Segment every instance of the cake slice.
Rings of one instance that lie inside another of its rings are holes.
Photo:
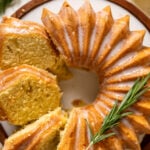
[[[58,75],[59,80],[60,79],[68,79],[71,75],[67,67],[63,56],[59,54],[55,47],[48,36],[44,27],[43,26],[33,22],[28,21],[24,21],[14,18],[8,17],[4,17],[1,24],[0,25],[0,36],[1,34],[0,43],[0,54],[1,52],[0,67],[1,69],[5,69],[23,64],[33,65],[51,72],[56,75]]]
[[[26,65],[22,65],[20,66],[11,68],[4,71],[0,73],[0,119],[3,120],[7,120],[14,125],[23,125],[33,120],[35,120],[44,114],[51,110],[53,110],[59,106],[61,97],[62,94],[58,85],[57,84],[56,76],[53,75],[45,71],[32,66]]]
[[[4,150],[26,150],[24,149],[33,150],[56,150],[56,148],[60,138],[60,130],[63,129],[64,126],[66,122],[67,117],[66,113],[59,108],[56,109],[56,110],[44,115],[38,120],[33,123],[28,125],[24,128],[10,136],[5,142],[3,149]]]

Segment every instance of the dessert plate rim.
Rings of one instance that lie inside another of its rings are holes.
[[[150,32],[150,18],[140,9],[130,2],[126,0],[105,0],[108,1],[120,6],[128,11],[134,16],[146,27],[149,32]],[[34,0],[30,1],[25,4],[15,11],[11,16],[17,18],[21,19],[24,16],[30,12],[34,9],[44,4],[45,3],[47,3],[51,1],[55,1],[53,0]]]
[[[125,0],[105,0],[108,1],[120,6],[128,11],[140,21],[146,28],[149,33],[150,31],[150,21],[149,17],[144,14],[141,10],[131,3]],[[44,4],[45,3],[47,3],[55,0],[33,0],[26,3],[26,4],[21,7],[11,15],[13,17],[22,19],[20,18],[24,17],[27,14],[31,12],[34,9]]]

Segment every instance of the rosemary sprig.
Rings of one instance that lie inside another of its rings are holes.
[[[6,8],[13,0],[0,0],[0,15],[2,12],[3,14]]]
[[[119,121],[119,120],[128,115],[132,114],[132,112],[124,112],[124,111],[136,102],[138,102],[137,101],[141,95],[143,95],[146,91],[150,89],[150,87],[145,87],[145,86],[150,78],[150,72],[146,77],[140,78],[137,79],[131,88],[128,92],[123,99],[119,106],[117,101],[116,101],[113,107],[109,113],[105,118],[103,122],[101,127],[98,132],[94,135],[93,134],[90,126],[89,123],[87,124],[90,130],[90,136],[91,136],[89,145],[88,146],[86,149],[87,150],[93,145],[111,136],[115,135],[115,133],[113,132],[106,133],[106,131],[107,131],[117,125],[118,125]]]

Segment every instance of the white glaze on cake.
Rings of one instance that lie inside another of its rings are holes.
[[[65,14],[67,16],[68,20],[63,18],[59,18],[66,25],[65,28],[70,29],[69,34],[74,29],[78,31],[76,37],[78,40],[76,47],[72,45],[71,50],[69,50],[70,45],[64,47],[63,52],[67,58],[71,66],[80,68],[84,68],[97,72],[99,79],[99,92],[95,100],[92,104],[79,108],[77,108],[71,112],[71,116],[76,115],[68,120],[68,124],[58,147],[58,150],[63,150],[64,147],[69,150],[69,146],[65,147],[66,144],[71,145],[76,145],[72,149],[78,150],[85,149],[89,142],[89,131],[85,125],[86,118],[90,122],[93,132],[96,133],[100,127],[103,120],[114,104],[115,100],[122,101],[125,94],[131,87],[136,78],[144,76],[150,72],[149,62],[150,54],[150,48],[142,45],[143,39],[145,32],[144,30],[136,31],[130,31],[129,25],[130,17],[127,15],[117,19],[113,19],[111,12],[110,7],[106,7],[99,12],[95,12],[88,1],[87,1],[76,11],[65,1],[60,11],[69,12]],[[140,146],[138,140],[141,133],[150,133],[150,125],[146,119],[147,114],[143,109],[150,109],[143,104],[146,104],[150,105],[148,96],[144,95],[130,110],[133,110],[133,115],[127,117],[121,121],[120,125],[112,130],[116,131],[117,135],[107,139],[106,142],[101,142],[93,146],[93,149],[108,150],[135,149],[140,150]],[[42,20],[52,38],[56,40],[56,37],[53,33],[53,29],[57,30],[57,20],[53,26],[53,28],[48,28],[51,23],[51,20],[45,20],[45,17],[53,15],[54,18],[58,18],[53,14],[47,10],[43,10]],[[70,16],[77,23],[67,24]],[[74,128],[69,129],[70,122],[74,122]],[[62,42],[57,45],[61,46],[66,40],[61,38]],[[74,54],[72,60],[70,60],[70,53]],[[77,14],[76,17],[72,15],[71,11]],[[144,123],[140,123],[139,120],[143,120]],[[114,143],[113,149],[110,144]],[[118,136],[122,136],[121,140]],[[77,46],[80,49],[76,49]]]

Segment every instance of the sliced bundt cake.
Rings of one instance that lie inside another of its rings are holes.
[[[55,109],[57,110],[47,113],[49,114],[44,115],[41,117],[36,121],[26,126],[22,129],[12,135],[6,140],[4,145],[3,150],[56,150],[56,148],[60,138],[60,130],[63,129],[64,126],[66,122],[67,117],[66,113],[59,108]]]
[[[65,1],[58,14],[56,14],[46,9],[43,9],[42,20],[51,38],[58,48],[59,51],[66,56],[71,66],[79,68],[86,68],[96,72],[99,78],[99,92],[95,101],[90,105],[72,110],[67,124],[59,144],[58,146],[58,150],[85,150],[90,142],[90,135],[86,120],[91,124],[91,129],[94,134],[97,133],[101,126],[105,117],[109,113],[113,106],[115,101],[117,100],[121,102],[125,94],[131,87],[136,78],[146,76],[150,71],[149,61],[150,55],[150,48],[142,45],[144,35],[146,31],[130,31],[129,26],[129,15],[125,16],[116,20],[113,19],[111,12],[110,7],[106,7],[101,11],[95,12],[88,0],[76,11]],[[113,129],[116,135],[106,139],[107,140],[98,143],[89,148],[89,150],[121,150],[126,149],[135,150],[140,150],[140,137],[144,134],[150,134],[150,124],[149,120],[150,114],[150,104],[149,91],[143,95],[137,103],[130,108],[133,114],[121,120],[119,126]]]
[[[51,74],[46,71],[39,69],[38,68],[26,65],[22,65],[20,66],[11,68],[1,72],[0,75],[0,119],[3,120],[7,120],[11,123],[15,125],[23,125],[31,121],[35,120],[44,114],[51,110],[53,110],[59,106],[61,97],[62,94],[58,85],[57,84],[56,76],[55,76]]]
[[[36,23],[27,21],[23,21],[15,18],[8,17],[4,17],[1,24],[0,25],[0,36],[1,34],[0,43],[0,54],[1,52],[0,67],[1,69],[5,69],[23,64],[33,65],[51,72],[58,76],[59,79],[68,79],[71,75],[66,65],[66,64],[62,55],[60,55],[49,38],[46,32],[44,27]]]

